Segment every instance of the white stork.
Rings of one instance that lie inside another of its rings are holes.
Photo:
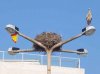
[[[92,20],[92,15],[90,7],[88,10],[88,13],[86,17],[87,23],[87,25],[90,25]]]

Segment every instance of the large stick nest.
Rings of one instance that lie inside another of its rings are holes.
[[[56,44],[62,41],[61,36],[55,33],[49,32],[44,32],[36,36],[35,40],[36,40],[41,43],[49,49],[55,45]],[[34,47],[36,51],[45,51],[45,49],[34,43],[33,46]],[[52,51],[59,51],[60,50],[62,46],[56,48]]]

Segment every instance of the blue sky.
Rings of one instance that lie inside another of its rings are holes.
[[[95,34],[89,37],[84,36],[69,43],[63,46],[65,47],[62,48],[66,49],[70,49],[74,50],[78,48],[87,48],[89,52],[87,57],[81,57],[81,66],[86,69],[86,74],[99,74],[99,65],[100,61],[99,59],[100,53],[99,55],[100,49],[100,44],[99,46],[100,39],[99,41],[100,36],[99,32],[100,32],[99,26],[100,27],[99,23],[100,17],[100,1],[98,0],[59,0],[0,0],[0,39],[0,50],[4,50],[7,51],[9,47],[13,46],[23,48],[30,48],[32,47],[32,43],[26,40],[21,37],[19,37],[19,39],[17,43],[13,43],[8,33],[6,32],[5,27],[8,24],[13,24],[19,27],[21,32],[33,38],[35,38],[36,35],[41,33],[42,32],[46,31],[53,32],[60,34],[64,40],[80,33],[82,28],[86,26],[86,15],[89,7],[90,8],[92,9],[93,18],[92,25],[96,26],[96,30]],[[67,52],[65,56],[78,57],[77,55],[69,54]]]

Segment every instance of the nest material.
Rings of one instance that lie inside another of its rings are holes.
[[[49,32],[44,32],[36,36],[35,40],[36,40],[41,43],[49,49],[55,45],[56,44],[62,41],[61,36],[55,33]],[[34,43],[33,46],[34,47],[36,51],[45,51],[44,48],[43,48],[38,45]],[[62,46],[56,48],[52,51],[59,51],[60,50]]]

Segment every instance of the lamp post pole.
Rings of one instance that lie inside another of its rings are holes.
[[[46,51],[47,53],[47,74],[51,74],[51,55],[52,51],[48,50]]]

